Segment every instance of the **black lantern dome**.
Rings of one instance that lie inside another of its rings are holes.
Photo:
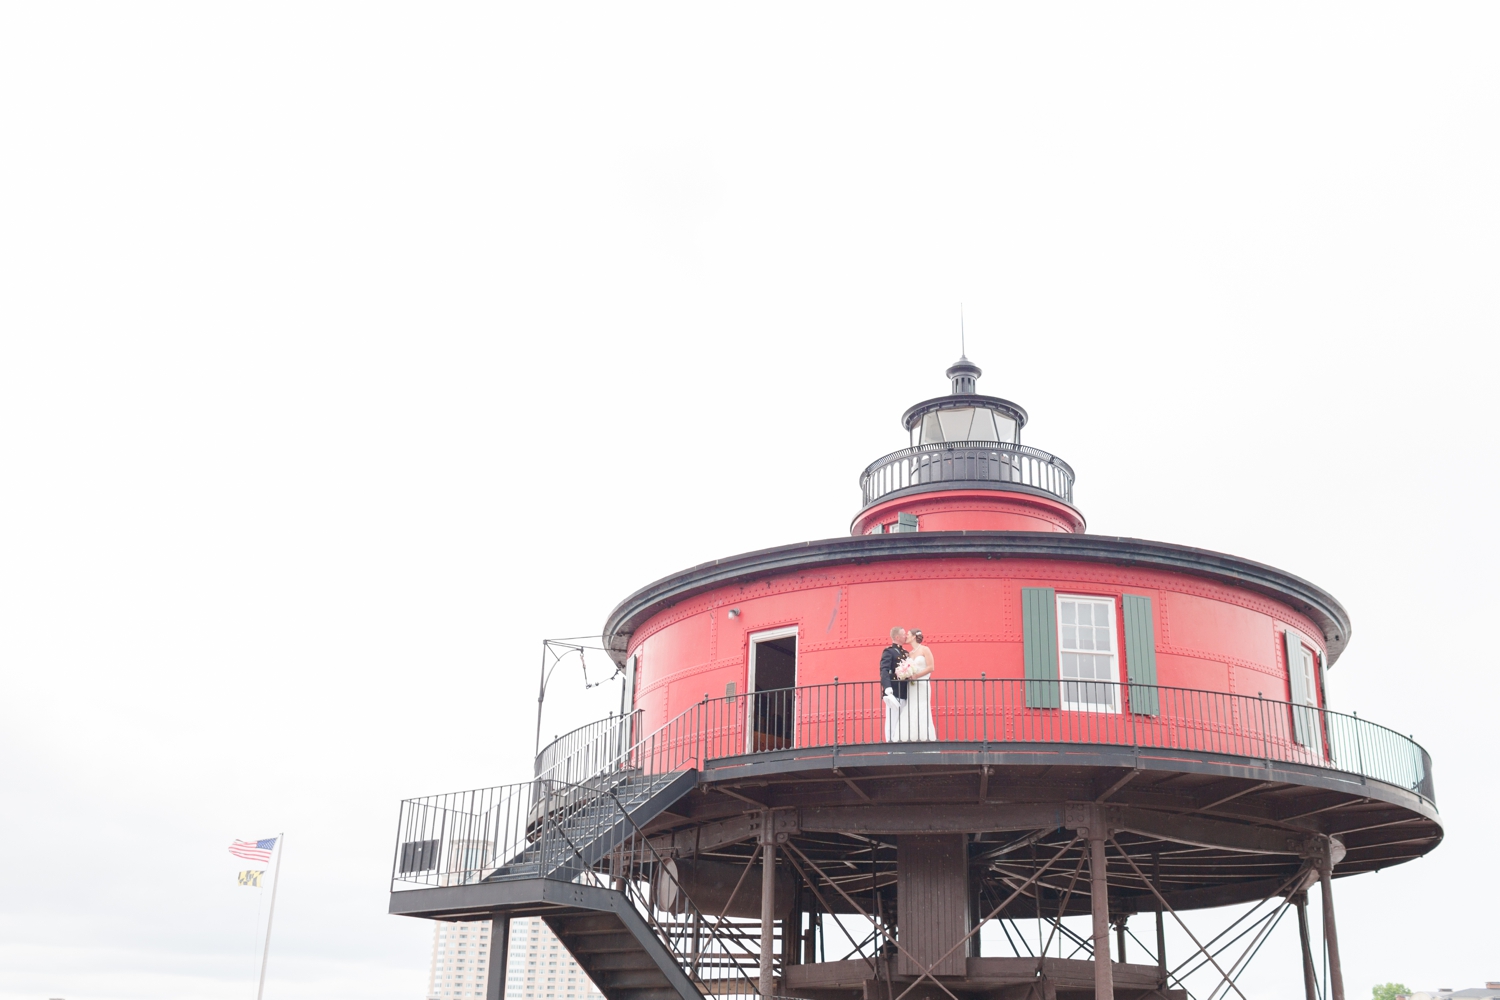
[[[909,432],[911,446],[941,442],[974,441],[1020,444],[1020,432],[1029,418],[1020,405],[1002,398],[977,394],[975,388],[982,369],[962,355],[945,373],[951,380],[951,394],[919,402],[908,409],[902,416],[903,427]]]

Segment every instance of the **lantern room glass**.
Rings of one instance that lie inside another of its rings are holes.
[[[912,445],[967,441],[1017,443],[1017,422],[1009,416],[984,407],[963,407],[929,412],[913,425],[910,432]]]

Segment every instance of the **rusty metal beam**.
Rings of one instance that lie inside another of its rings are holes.
[[[1110,841],[1142,882],[1151,887],[1156,898],[1162,902],[1164,906],[1177,922],[1179,926],[1221,974],[1230,987],[1243,1000],[1248,1000],[1234,982],[1218,964],[1213,955],[1208,952],[1175,911],[1140,870],[1130,855],[1123,850],[1112,835]],[[1340,996],[1337,1000],[1345,1000]]]
[[[1199,909],[1230,905],[1267,898],[1286,882],[1282,877],[1176,891],[1162,890],[1161,896],[1174,910]],[[1147,912],[1155,904],[1156,894],[1149,892],[1118,895],[1116,906],[1123,911],[1134,912]]]
[[[1332,863],[1325,857],[1319,865],[1319,876],[1325,939],[1328,951],[1328,984],[1332,1000],[1345,1000],[1345,995],[1331,884]]]
[[[1280,822],[1291,823],[1343,807],[1372,802],[1370,798],[1352,798],[1347,795],[1335,793],[1323,795],[1310,796],[1293,806],[1299,811],[1275,816]]]
[[[1359,825],[1343,826],[1335,827],[1331,826],[1324,831],[1328,834],[1342,837],[1348,834],[1358,833],[1409,824],[1424,824],[1428,822],[1426,818],[1395,810],[1382,810],[1377,813],[1353,816],[1351,820],[1357,821]]]
[[[730,788],[715,784],[714,788],[721,793],[748,804],[757,809],[763,809],[767,808],[766,803],[750,798]]]
[[[1132,781],[1142,773],[1142,768],[1137,767],[1128,771],[1101,794],[1094,798],[1096,802],[1103,803],[1119,790]]]
[[[797,809],[799,830],[806,832],[889,834],[1013,831],[1060,828],[1063,824],[1063,809],[1061,804],[950,803],[941,810],[925,810],[893,805],[847,806],[808,806]]]
[[[1251,826],[1212,818],[1171,815],[1126,807],[1106,807],[1105,824],[1114,829],[1173,842],[1249,853],[1302,855],[1312,848],[1317,839],[1310,835]]]
[[[1260,790],[1278,785],[1278,782],[1264,781],[1250,785],[1232,793],[1224,795],[1209,802],[1198,806],[1196,811],[1207,812],[1241,797]]]
[[[862,799],[867,802],[873,802],[872,797],[867,793],[852,779],[845,775],[841,775],[843,782]]]

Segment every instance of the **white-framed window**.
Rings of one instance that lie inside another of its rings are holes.
[[[1312,748],[1319,744],[1320,730],[1318,712],[1318,688],[1317,677],[1318,651],[1306,640],[1291,628],[1287,628],[1284,635],[1290,698],[1292,705],[1293,737],[1297,743]]]
[[[1294,643],[1293,660],[1289,667],[1301,676],[1291,685],[1298,703],[1317,708],[1316,653],[1298,638]]]
[[[1115,604],[1113,599],[1058,594],[1057,599],[1061,685],[1061,707],[1067,711],[1119,712],[1118,659],[1115,638]]]

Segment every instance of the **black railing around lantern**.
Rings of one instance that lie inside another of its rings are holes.
[[[1026,446],[1001,442],[964,441],[924,444],[900,450],[882,457],[865,469],[860,478],[864,507],[869,506],[888,496],[933,485],[973,483],[986,487],[1002,484],[1021,487],[1072,504],[1074,472],[1065,461],[1044,451]]]

